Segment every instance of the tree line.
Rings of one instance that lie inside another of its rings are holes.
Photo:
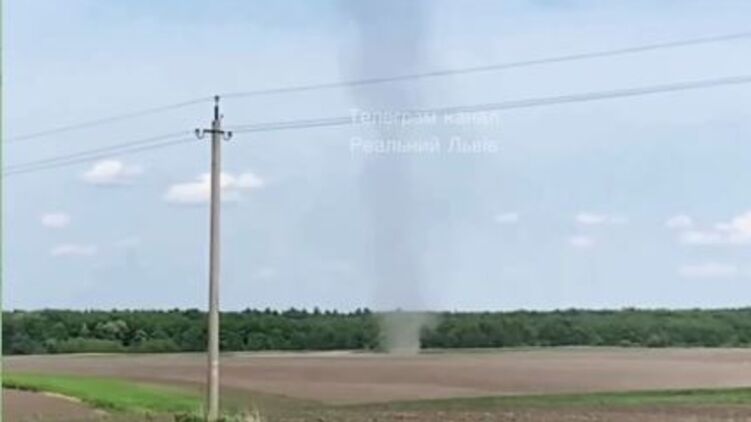
[[[588,346],[703,347],[751,347],[751,308],[717,310],[578,310],[491,312],[447,312],[431,314],[421,334],[421,347],[426,348],[532,347],[578,345]],[[2,354],[30,354],[96,352],[190,352],[206,350],[206,313],[195,309],[176,310],[152,310],[48,310],[3,312],[2,327]],[[221,318],[221,349],[227,351],[291,350],[380,350],[384,342],[379,325],[380,314],[364,309],[347,312],[290,309],[286,311],[249,309],[237,312],[223,312]]]

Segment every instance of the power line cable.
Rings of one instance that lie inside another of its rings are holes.
[[[742,39],[751,38],[751,31],[747,31],[721,35],[695,38],[676,41],[643,45],[611,50],[606,50],[528,60],[465,68],[459,68],[394,76],[315,84],[247,91],[228,92],[222,95],[225,98],[240,98],[302,92],[345,87],[363,86],[453,75],[468,74],[551,64],[640,53],[657,50],[733,41]],[[55,134],[93,127],[181,108],[210,101],[214,97],[206,96],[185,101],[87,121],[48,129],[7,138],[5,142],[13,142],[44,137]]]
[[[440,114],[465,113],[484,111],[497,111],[537,107],[573,103],[579,103],[602,100],[640,96],[701,89],[708,89],[713,87],[739,85],[751,83],[751,75],[729,77],[634,88],[535,98],[471,105],[400,111],[395,112],[414,118],[420,118],[427,114]],[[289,121],[233,126],[232,130],[238,133],[260,132],[318,127],[339,126],[356,123],[351,116],[347,117],[339,117]]]
[[[325,89],[371,85],[445,76],[486,72],[584,60],[633,54],[657,50],[723,42],[751,38],[751,31],[697,38],[668,42],[642,45],[611,50],[606,50],[536,59],[472,67],[451,69],[386,77],[352,80],[346,81],[257,90],[241,92],[230,92],[222,94],[222,98],[238,98],[310,91]]]
[[[51,135],[89,128],[116,122],[182,108],[206,102],[214,97],[203,97],[177,103],[161,106],[144,109],[137,111],[91,120],[73,124],[55,127],[52,128],[8,138],[4,141],[9,143],[44,137]]]
[[[466,113],[485,111],[499,111],[605,100],[711,88],[715,87],[739,85],[751,83],[751,75],[735,76],[634,88],[534,98],[501,102],[424,109],[401,112],[406,116],[419,117],[429,113],[437,114]],[[116,154],[127,154],[165,147],[180,143],[193,138],[186,138],[156,144],[136,145],[132,142],[90,151],[21,164],[13,166],[3,173],[5,176],[49,169],[97,159]],[[295,129],[341,126],[354,123],[351,116],[330,118],[297,120],[235,126],[230,128],[237,133],[251,133]],[[135,142],[147,143],[147,139]],[[134,144],[136,148],[126,148]]]
[[[87,162],[108,157],[126,155],[144,151],[163,148],[183,143],[194,138],[185,136],[177,139],[171,139],[176,137],[173,135],[169,136],[157,136],[133,142],[119,144],[107,147],[84,151],[76,153],[14,165],[5,169],[3,175],[8,176],[67,166],[79,163]],[[184,135],[189,132],[184,131],[179,134]]]
[[[67,160],[61,160],[53,164],[38,166],[32,166],[20,169],[12,170],[3,173],[3,177],[6,177],[19,174],[30,173],[51,169],[65,167],[72,165],[88,162],[113,156],[114,155],[126,155],[164,148],[181,144],[185,144],[189,141],[194,140],[194,137],[174,140],[122,150],[81,157],[77,159]]]
[[[114,151],[118,149],[147,144],[162,140],[186,135],[190,133],[189,131],[179,131],[145,138],[134,141],[129,141],[94,149],[82,151],[64,156],[67,158],[74,158],[91,154]],[[36,165],[53,163],[61,158],[52,157],[47,159],[39,160],[29,163],[21,163],[7,167],[6,170],[13,170],[18,167],[23,167],[32,163]]]

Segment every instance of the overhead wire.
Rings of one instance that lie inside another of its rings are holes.
[[[751,38],[751,30],[725,34],[693,38],[667,42],[647,44],[629,47],[572,54],[478,66],[449,69],[390,76],[284,87],[243,91],[225,92],[220,96],[230,99],[294,93],[346,87],[364,86],[446,76],[469,74],[568,62],[626,55],[666,49],[725,42]],[[11,143],[45,137],[57,134],[79,130],[164,112],[199,104],[210,101],[214,96],[203,96],[180,102],[123,113],[23,134],[6,138],[5,142]]]
[[[632,88],[532,98],[498,102],[401,111],[406,116],[423,116],[427,113],[441,114],[478,112],[483,111],[498,111],[588,102],[694,90],[751,83],[751,75],[734,76]],[[173,137],[189,133],[184,131],[119,144],[92,150],[14,165],[9,167],[3,172],[4,176],[45,170],[93,160],[116,154],[118,155],[129,154],[163,148],[178,144],[192,138],[157,142],[167,137]],[[237,133],[254,133],[284,130],[342,126],[355,123],[351,115],[327,118],[295,120],[231,126],[226,127]]]

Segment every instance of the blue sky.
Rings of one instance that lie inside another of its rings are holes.
[[[745,306],[751,293],[751,142],[751,85],[503,112],[496,125],[399,131],[400,138],[459,136],[490,141],[498,151],[478,154],[417,154],[406,157],[372,157],[351,149],[352,137],[376,138],[385,134],[355,126],[237,135],[225,148],[222,302],[226,309],[293,306],[350,309],[361,306],[466,309]],[[4,136],[10,137],[38,130],[213,94],[532,59],[745,31],[751,5],[742,1],[503,1],[458,2],[437,0],[407,9],[374,2],[240,1],[191,2],[7,0],[4,5]],[[208,169],[208,144],[197,141],[170,148],[9,177],[4,180],[3,305],[7,308],[205,307],[206,297],[208,217],[202,176]],[[427,107],[491,102],[751,74],[751,39],[632,55],[370,87],[227,100],[222,103],[227,126],[347,115],[352,108]],[[10,165],[208,125],[210,103],[98,127],[4,145],[3,162]],[[385,171],[400,160],[410,163],[406,181]]]

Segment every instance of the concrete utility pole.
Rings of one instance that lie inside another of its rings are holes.
[[[222,116],[219,111],[219,96],[215,96],[214,117],[210,129],[195,129],[196,136],[201,140],[207,132],[211,134],[211,182],[210,215],[210,252],[209,277],[208,345],[207,404],[207,421],[213,422],[219,419],[219,292],[220,258],[220,213],[221,191],[220,179],[221,175],[221,141],[230,139],[233,133],[223,131],[221,125]]]

